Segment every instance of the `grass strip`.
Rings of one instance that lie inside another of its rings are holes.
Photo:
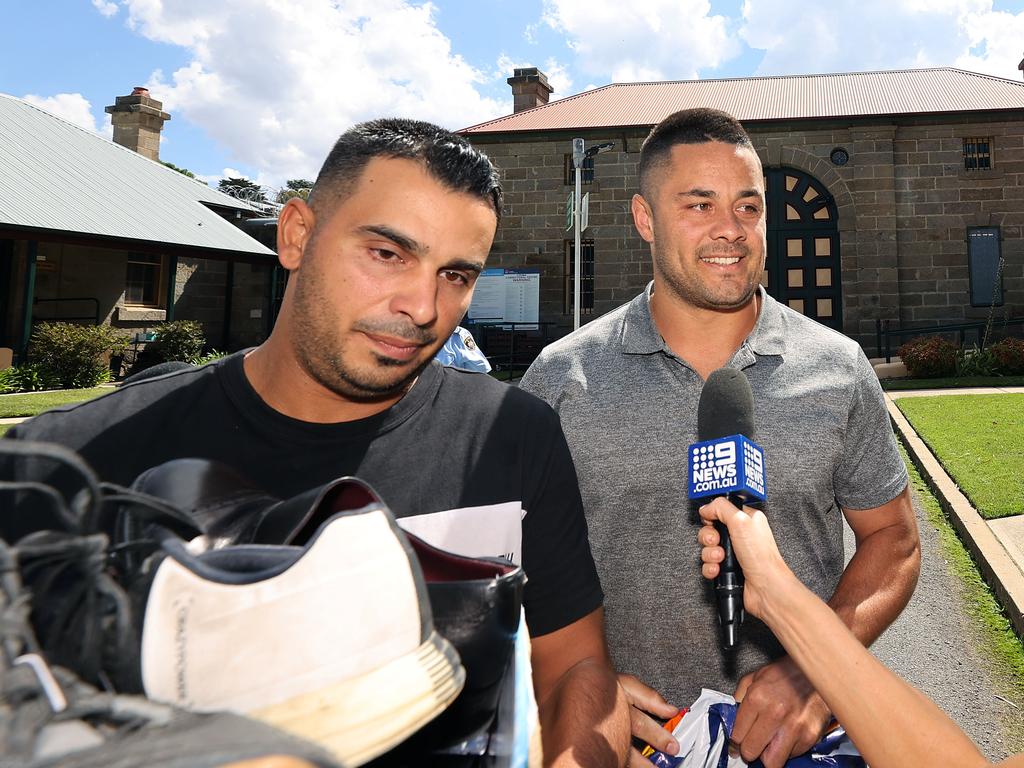
[[[1006,717],[1007,750],[1011,753],[1024,752],[1024,646],[1002,608],[983,579],[976,565],[943,512],[939,503],[909,457],[901,441],[900,449],[909,472],[911,486],[922,505],[928,520],[938,532],[941,548],[951,571],[964,587],[965,610],[978,634],[977,646],[982,656],[991,664],[992,681],[997,693],[1019,707]]]
[[[987,395],[955,395],[896,399],[896,404],[983,518],[992,519],[1024,513],[1024,394],[1007,393]]]
[[[7,395],[0,398],[0,418],[32,416],[55,407],[87,400],[112,392],[113,388],[105,387],[97,387],[82,389],[46,391],[42,392]]]
[[[1003,376],[995,377],[976,376],[972,377],[924,379],[884,379],[880,381],[883,391],[895,391],[925,389],[966,388],[985,387],[1009,387],[1024,386],[1024,376]]]

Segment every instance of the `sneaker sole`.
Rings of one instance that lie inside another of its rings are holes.
[[[435,631],[415,652],[397,659],[371,672],[316,691],[302,694],[274,705],[249,712],[250,716],[324,747],[347,765],[361,765],[395,747],[443,711],[458,695],[465,683],[465,672],[452,645]]]

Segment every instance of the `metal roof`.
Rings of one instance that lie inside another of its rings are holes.
[[[953,113],[1001,110],[1024,110],[1024,83],[952,68],[853,73],[615,84],[591,90],[516,114],[509,115],[463,129],[464,134],[498,133],[612,127],[652,126],[679,108],[710,107],[724,110],[744,122],[782,120]]]
[[[274,257],[274,253],[207,206],[253,214],[255,208],[21,100],[0,93],[0,225],[177,245]]]

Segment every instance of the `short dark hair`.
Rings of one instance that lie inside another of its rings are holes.
[[[683,144],[698,144],[716,141],[754,149],[750,137],[737,119],[723,111],[706,108],[694,108],[675,112],[664,119],[653,128],[641,146],[639,165],[639,181],[641,193],[650,202],[649,188],[652,171],[666,162],[673,146]]]
[[[355,125],[340,136],[322,166],[310,195],[310,204],[314,207],[329,205],[348,194],[371,159],[378,157],[411,159],[422,162],[434,178],[452,191],[463,192],[489,203],[500,221],[503,201],[503,194],[497,170],[485,154],[471,145],[466,139],[438,126],[426,122],[397,118],[383,118]]]

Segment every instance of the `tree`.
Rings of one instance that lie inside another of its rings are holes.
[[[275,198],[277,202],[282,204],[295,197],[299,197],[306,201],[314,183],[307,179],[290,179],[286,181],[286,186],[279,191]]]
[[[169,168],[190,178],[195,179],[196,177],[194,173],[187,169],[182,167],[177,166],[171,162],[165,161],[160,161],[162,165]]]
[[[218,182],[218,189],[223,192],[236,198],[250,202],[263,203],[268,202],[261,186],[247,179],[234,177],[222,179]]]

